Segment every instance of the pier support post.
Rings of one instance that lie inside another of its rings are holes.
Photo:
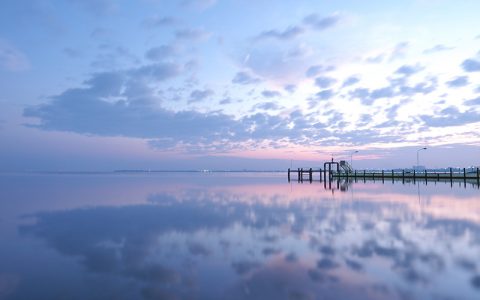
[[[290,177],[290,168],[288,168],[288,181],[289,183],[291,178]]]
[[[467,178],[466,173],[466,168],[463,168],[464,180],[465,184],[466,182],[466,178],[467,180],[466,176]]]
[[[477,184],[480,188],[480,168],[477,167],[477,172],[476,170],[477,176]]]
[[[405,171],[403,168],[402,173],[402,181],[404,181],[405,177]]]
[[[298,174],[297,179],[299,183],[301,179],[301,172],[299,167],[298,169]]]
[[[453,187],[453,176],[452,169],[450,166],[450,179],[451,187]]]
[[[313,179],[312,175],[313,177],[313,171],[311,167],[309,170],[309,179],[310,183],[311,183]]]
[[[300,171],[300,176],[301,174],[300,179],[302,183],[303,181],[303,168],[301,168]]]

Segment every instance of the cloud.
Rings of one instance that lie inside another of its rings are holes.
[[[291,40],[305,33],[307,29],[303,26],[299,25],[293,25],[288,27],[284,30],[279,30],[273,29],[261,32],[260,34],[255,37],[255,40],[271,39],[284,40]],[[339,15],[334,15],[322,17],[316,14],[310,14],[303,19],[303,24],[307,26],[311,29],[319,31],[327,29],[335,26],[339,21],[341,19]]]
[[[390,98],[395,96],[396,95],[393,87],[391,86],[386,86],[386,87],[370,90],[366,88],[357,88],[349,93],[351,97],[357,98],[361,100],[364,105],[370,105],[376,100],[383,98]]]
[[[342,85],[342,87],[352,86],[353,85],[359,82],[360,80],[361,79],[357,76],[351,76],[344,80],[344,81]]]
[[[480,72],[480,61],[473,59],[465,59],[461,65],[463,69],[467,72]]]
[[[339,15],[334,15],[323,17],[321,17],[317,14],[310,14],[304,18],[303,22],[311,27],[316,30],[324,30],[335,26],[340,20],[341,19]]]
[[[281,40],[289,40],[293,39],[297,37],[305,32],[305,29],[299,26],[291,26],[286,29],[282,31],[274,30],[272,30],[264,31],[254,38],[257,40],[269,39],[270,38]]]
[[[261,103],[254,106],[254,109],[259,109],[266,110],[268,111],[281,109],[281,106],[274,102],[263,102],[265,103]]]
[[[145,57],[153,61],[159,61],[163,60],[168,57],[176,55],[178,53],[178,49],[174,46],[168,45],[161,45],[163,46],[154,47],[150,49],[145,53]]]
[[[333,97],[334,95],[334,94],[333,90],[329,89],[325,90],[323,90],[317,93],[316,94],[317,99],[323,100],[327,100]]]
[[[387,60],[391,62],[398,59],[404,58],[408,49],[409,45],[408,42],[401,42],[399,43],[398,43],[392,48],[372,56],[368,56],[365,60],[366,62],[373,63],[378,64],[376,63],[381,63],[385,60]]]
[[[478,97],[476,98],[467,100],[463,103],[465,103],[465,105],[474,106],[480,106],[480,97]]]
[[[175,18],[171,17],[165,17],[153,16],[155,17],[150,17],[145,19],[142,23],[144,26],[152,28],[161,27],[165,27],[173,25],[179,22]]]
[[[394,72],[397,74],[403,75],[407,77],[417,73],[423,69],[421,66],[417,65],[403,65]]]
[[[249,84],[253,84],[261,82],[260,81],[260,79],[252,76],[249,73],[245,72],[241,71],[243,72],[238,72],[232,80],[232,83],[245,85]]]
[[[292,93],[294,93],[296,91],[297,87],[295,84],[288,84],[284,86],[284,88],[287,92]]]
[[[469,84],[468,77],[466,76],[459,76],[449,81],[447,81],[446,84],[450,87],[454,88],[463,87]]]
[[[179,65],[172,63],[155,63],[157,64],[152,64],[129,70],[129,73],[134,76],[138,76],[140,78],[148,79],[152,79],[158,81],[163,81],[177,76],[181,74],[182,69]]]
[[[211,35],[212,34],[202,29],[196,28],[190,28],[188,29],[184,29],[178,30],[174,33],[177,39],[199,41],[208,39]]]
[[[63,49],[63,53],[69,57],[74,59],[79,58],[83,56],[83,52],[80,50],[69,47],[67,47]]]
[[[198,102],[199,102],[213,95],[214,95],[214,91],[210,89],[205,89],[207,90],[195,90],[191,92],[190,97],[189,103]]]
[[[317,263],[317,268],[320,269],[332,269],[340,267],[338,266],[340,265],[331,259],[329,258],[321,258]]]
[[[409,47],[409,43],[407,42],[401,42],[397,44],[396,44],[392,51],[391,51],[389,59],[391,61],[405,57],[407,51]]]
[[[457,107],[453,106],[449,106],[438,113],[434,115],[425,115],[420,117],[426,125],[432,127],[436,127],[457,126],[472,123],[480,122],[480,113],[479,113],[472,109],[468,110],[464,112],[460,112]]]
[[[324,76],[320,76],[315,79],[315,85],[323,89],[327,88],[336,83],[336,79],[335,79],[331,77]]]
[[[318,75],[319,74],[329,72],[335,70],[335,67],[330,65],[326,66],[327,65],[313,65],[308,68],[305,74],[308,77],[314,77]]]
[[[0,67],[9,71],[24,71],[30,69],[30,64],[26,56],[7,41],[0,39]]]
[[[305,58],[310,56],[314,53],[314,49],[304,43],[300,43],[302,44],[297,45],[290,49],[287,53],[287,57],[295,59],[296,58]]]
[[[256,261],[244,260],[242,261],[234,262],[232,263],[232,267],[235,271],[236,273],[240,275],[244,275],[250,272],[255,269],[259,268],[261,265],[260,263]]]
[[[268,90],[264,90],[262,93],[263,96],[267,98],[281,97],[281,93],[277,91]]]
[[[379,54],[375,56],[371,56],[366,58],[366,61],[370,63],[379,63],[383,62],[384,59],[386,55],[383,53],[381,54]]]
[[[392,97],[394,96],[394,92],[392,88],[390,87],[385,87],[383,88],[375,89],[370,93],[370,97],[373,99],[388,98]]]
[[[433,47],[428,49],[426,49],[422,52],[425,54],[431,54],[446,51],[454,49],[454,47],[448,47],[444,45],[440,44],[438,44]]]
[[[313,138],[325,132],[311,131],[307,123],[298,124],[293,128],[289,128],[290,119],[280,116],[257,113],[239,118],[216,112],[204,113],[193,111],[174,111],[163,109],[157,105],[163,101],[147,83],[152,82],[159,83],[179,75],[175,66],[167,64],[154,64],[120,72],[107,72],[94,74],[89,80],[85,81],[85,87],[69,89],[60,94],[50,98],[50,102],[25,108],[23,116],[37,118],[39,122],[26,126],[47,130],[63,131],[102,136],[120,136],[150,139],[150,145],[156,147],[179,145],[190,151],[224,151],[233,147],[238,143],[249,141],[260,142],[264,140],[287,139],[296,140],[301,136],[308,135]],[[200,101],[213,94],[213,90],[194,90],[190,95],[190,101]]]

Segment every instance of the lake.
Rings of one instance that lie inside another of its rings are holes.
[[[319,182],[287,182],[285,173],[106,173],[98,174],[0,174],[0,299],[480,299],[480,189],[475,184],[432,182],[334,182],[330,185]]]

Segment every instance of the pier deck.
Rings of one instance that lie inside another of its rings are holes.
[[[337,178],[371,179],[386,180],[384,179],[401,180],[409,179],[420,180],[454,181],[452,180],[476,181],[479,186],[480,184],[480,168],[469,169],[469,171],[465,168],[461,171],[455,171],[451,168],[446,172],[442,172],[425,170],[421,171],[413,170],[355,170],[348,172],[335,171],[330,168],[328,169],[316,169],[310,168],[306,169],[300,168],[296,170],[291,170],[289,167],[288,172],[288,182],[294,177],[299,181],[308,180],[311,182],[316,177],[321,181],[332,180],[330,179]],[[315,173],[319,173],[319,176],[315,176]]]

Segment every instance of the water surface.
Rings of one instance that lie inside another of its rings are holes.
[[[419,182],[366,182],[334,184],[286,182],[286,174],[208,173],[147,174],[0,174],[0,299],[480,299],[480,190],[474,184]]]

